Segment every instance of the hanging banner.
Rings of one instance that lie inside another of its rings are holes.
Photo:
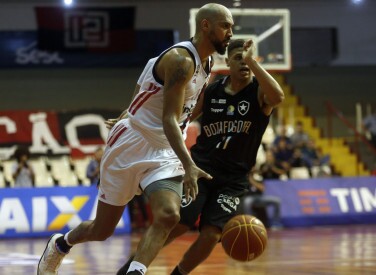
[[[7,159],[11,157],[17,145],[22,144],[28,147],[31,154],[68,154],[85,155],[92,154],[100,145],[104,145],[107,139],[108,131],[105,125],[105,120],[111,118],[117,118],[122,110],[94,110],[74,111],[62,111],[58,112],[52,111],[0,111],[0,159]]]
[[[135,15],[135,7],[77,7],[73,8],[55,7],[35,7],[38,30],[38,47],[43,50],[56,51],[78,51],[101,52],[113,53],[116,52],[128,52],[133,50],[136,44],[134,27]]]

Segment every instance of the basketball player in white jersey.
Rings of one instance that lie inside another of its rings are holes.
[[[56,274],[63,258],[74,244],[91,241],[102,241],[111,236],[122,215],[126,205],[140,189],[148,197],[153,213],[153,222],[139,243],[136,254],[126,274],[145,274],[148,267],[163,246],[170,232],[178,222],[180,218],[179,214],[182,191],[188,197],[195,199],[198,192],[197,181],[201,177],[211,179],[210,175],[197,167],[185,146],[183,136],[190,114],[203,87],[210,75],[210,55],[215,52],[224,53],[232,35],[233,20],[230,11],[224,6],[217,4],[207,4],[200,9],[196,17],[196,33],[191,41],[179,43],[168,49],[157,58],[151,60],[145,68],[136,87],[138,91],[127,112],[128,117],[119,121],[111,130],[107,141],[107,145],[101,163],[101,170],[98,206],[95,220],[82,222],[79,226],[64,235],[56,234],[51,237],[38,264],[38,274]]]

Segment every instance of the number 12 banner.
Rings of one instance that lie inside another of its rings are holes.
[[[104,53],[127,52],[134,50],[136,43],[136,36],[134,28],[135,16],[135,7],[116,7],[112,8],[102,7],[81,7],[73,8],[51,7],[36,7],[35,9],[38,28],[38,48],[43,50],[58,51],[100,52]]]

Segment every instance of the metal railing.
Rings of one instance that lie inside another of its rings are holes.
[[[333,119],[336,118],[346,127],[351,134],[351,138],[353,139],[354,143],[354,152],[357,156],[359,160],[360,157],[360,143],[364,144],[368,148],[371,153],[376,159],[376,149],[370,142],[365,135],[358,130],[356,126],[351,123],[349,119],[337,108],[329,100],[325,102],[327,113],[327,136],[330,141],[333,137]],[[371,170],[375,167],[370,167]],[[358,165],[357,167],[358,171],[359,169]]]

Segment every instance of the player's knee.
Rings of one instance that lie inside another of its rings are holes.
[[[164,207],[158,211],[158,213],[155,218],[155,222],[160,224],[168,228],[172,228],[178,223],[180,219],[180,215],[178,209],[176,209],[172,207]]]
[[[99,241],[104,241],[106,240],[113,235],[113,232],[105,231],[101,231],[103,232],[99,232],[96,236],[96,240]]]
[[[114,230],[104,227],[94,227],[92,231],[92,238],[90,238],[94,241],[104,241],[106,240],[113,235],[114,231]]]
[[[204,239],[205,239],[206,242],[214,243],[215,244],[219,242],[221,238],[221,230],[218,228],[210,226],[211,227],[203,227],[200,233],[200,234],[199,238]]]

